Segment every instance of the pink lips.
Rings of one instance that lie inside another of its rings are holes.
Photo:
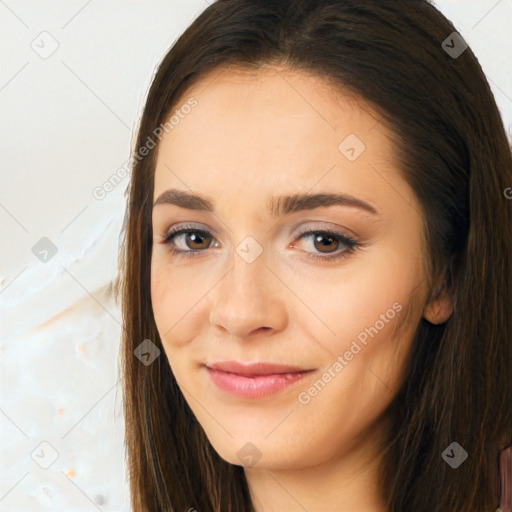
[[[275,393],[293,384],[301,379],[312,370],[306,370],[292,366],[266,363],[243,364],[235,361],[225,361],[211,364],[206,367],[210,378],[215,385],[221,389],[236,396],[248,398],[255,398],[267,396]]]

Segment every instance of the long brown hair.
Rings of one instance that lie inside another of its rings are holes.
[[[150,285],[152,238],[152,206],[156,151],[139,152],[158,132],[189,87],[209,71],[231,65],[254,68],[276,63],[313,73],[372,105],[391,132],[401,172],[419,199],[424,217],[431,298],[439,291],[435,285],[442,277],[454,296],[455,308],[448,322],[436,326],[422,319],[417,327],[403,384],[390,407],[392,423],[382,457],[381,486],[390,512],[492,512],[498,505],[498,452],[512,441],[511,397],[512,241],[512,202],[503,191],[512,185],[512,157],[500,113],[478,60],[456,35],[454,25],[426,0],[355,1],[351,0],[218,0],[203,11],[174,43],[156,71],[141,118],[135,148],[119,257],[119,274],[115,289],[121,300],[124,326],[120,362],[123,376],[127,458],[133,509],[137,512],[159,511],[246,512],[253,510],[242,466],[228,464],[215,452],[179,390],[166,358],[160,356],[150,365],[142,364],[133,351],[147,338],[164,353],[152,312]],[[455,471],[440,456],[453,441],[468,451],[468,459]]]

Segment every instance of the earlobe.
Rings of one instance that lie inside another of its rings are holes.
[[[449,319],[453,311],[453,306],[451,300],[443,293],[440,297],[436,299],[426,306],[424,313],[424,318],[431,323],[436,325],[444,323]]]
[[[436,325],[443,324],[449,319],[453,312],[454,306],[450,291],[446,285],[446,279],[445,279],[441,288],[438,292],[434,299],[431,300],[425,307],[423,317],[429,322]]]

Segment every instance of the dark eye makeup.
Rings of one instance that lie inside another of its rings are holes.
[[[304,238],[312,237],[313,243],[321,243],[328,248],[329,244],[335,243],[342,246],[341,250],[324,255],[311,253],[307,253],[307,257],[315,261],[335,261],[340,260],[349,256],[359,249],[363,244],[341,233],[332,230],[316,229],[310,229],[299,233],[296,237],[297,241]],[[193,258],[198,256],[211,247],[211,242],[206,247],[194,250],[177,249],[175,241],[184,235],[193,235],[188,239],[184,239],[187,246],[191,243],[200,244],[207,240],[213,241],[214,237],[209,231],[192,226],[180,226],[170,230],[166,235],[162,243],[168,245],[171,252],[174,256],[182,258]],[[293,246],[295,242],[289,245]]]

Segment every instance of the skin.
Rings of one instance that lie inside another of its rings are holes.
[[[405,361],[416,327],[422,316],[432,323],[445,322],[453,310],[445,294],[426,305],[427,283],[422,264],[421,209],[410,186],[402,179],[394,158],[391,136],[368,105],[328,86],[321,78],[301,71],[269,66],[256,71],[227,68],[205,76],[182,95],[178,107],[194,96],[199,104],[160,141],[155,174],[154,201],[167,189],[176,188],[212,196],[217,204],[215,213],[187,209],[164,203],[153,207],[153,248],[151,266],[151,298],[157,328],[177,383],[215,450],[229,463],[243,465],[256,511],[386,511],[378,485],[377,467],[386,421],[385,411],[403,382]],[[260,361],[288,364],[316,371],[276,394],[262,398],[238,398],[214,387],[203,364],[221,360]],[[356,207],[338,205],[307,210],[276,218],[270,216],[266,207],[269,195],[303,193],[346,193],[372,204],[380,213],[375,216]],[[396,302],[404,308],[373,337],[322,390],[306,404],[298,402],[299,393],[306,391],[349,349],[359,333],[376,322]],[[300,239],[295,235],[304,229],[331,229],[365,243],[362,249],[330,263],[314,260],[307,256],[344,252],[346,246],[335,241],[323,247],[310,235]],[[171,227],[189,223],[212,234],[195,245],[188,234],[173,240],[177,249],[204,251],[190,258],[173,255],[163,239]],[[337,146],[350,134],[356,134],[367,147],[355,161],[349,161]],[[262,253],[250,264],[236,253],[236,248],[249,235],[262,247]],[[255,464],[244,463],[236,454],[250,441],[261,455]]]

